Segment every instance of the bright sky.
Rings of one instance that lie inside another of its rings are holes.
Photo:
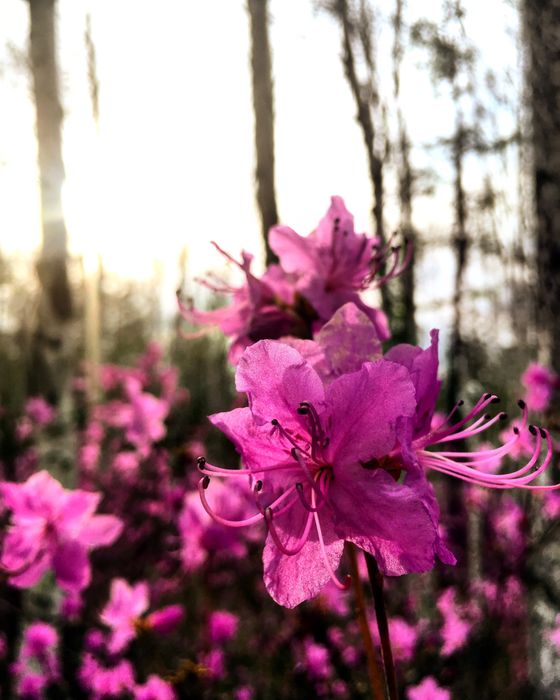
[[[58,0],[59,44],[63,104],[65,109],[64,154],[67,172],[65,203],[72,252],[91,258],[101,254],[105,268],[125,276],[150,277],[156,264],[163,270],[165,306],[172,307],[172,292],[177,283],[179,250],[188,245],[189,270],[197,274],[219,262],[208,242],[213,238],[235,255],[242,247],[257,253],[261,248],[253,185],[253,122],[249,67],[249,26],[244,0],[219,0],[209,3],[174,0]],[[371,197],[361,133],[354,119],[355,109],[341,69],[339,29],[326,14],[314,12],[311,0],[271,0],[276,116],[277,197],[281,219],[303,234],[311,230],[325,211],[331,194],[341,194],[355,215],[358,230],[370,230]],[[34,111],[23,61],[28,32],[28,6],[20,0],[2,0],[0,11],[0,250],[7,252],[34,250],[40,242]],[[415,147],[413,156],[416,167],[435,167],[440,178],[437,197],[418,197],[415,206],[415,224],[423,230],[444,233],[449,231],[449,171],[444,152],[422,147],[453,131],[453,104],[436,96],[427,74],[424,55],[414,50],[403,65],[403,106]],[[516,68],[516,10],[501,0],[471,1],[465,29],[498,74]],[[86,12],[90,12],[100,88],[100,125],[97,133],[91,116],[84,37]],[[425,257],[421,274],[432,280],[437,297],[450,288],[452,269],[444,251]],[[384,67],[383,56],[390,55],[392,37],[388,22],[394,2],[380,2],[379,38],[382,83],[390,93],[390,71]],[[440,2],[410,3],[409,25],[416,19],[414,11],[438,20]],[[481,169],[467,167],[468,185],[480,186]],[[389,192],[388,224],[396,225],[394,199]],[[429,311],[422,323],[432,325]],[[507,133],[509,125],[504,121],[499,127]]]

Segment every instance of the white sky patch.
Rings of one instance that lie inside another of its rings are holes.
[[[213,3],[143,0],[58,0],[59,53],[63,104],[65,109],[64,153],[67,175],[64,197],[72,252],[92,260],[101,255],[105,269],[126,276],[148,278],[161,269],[167,310],[173,310],[179,252],[187,245],[190,274],[223,266],[220,257],[208,243],[213,239],[237,257],[242,247],[255,253],[257,269],[261,268],[262,246],[253,188],[254,157],[253,119],[249,65],[249,24],[244,0],[217,0]],[[361,132],[355,120],[355,107],[342,71],[339,29],[329,16],[302,0],[271,0],[271,38],[275,82],[277,200],[281,220],[303,234],[312,230],[326,211],[331,194],[341,194],[355,217],[357,230],[371,230],[371,190]],[[4,0],[0,5],[0,215],[0,251],[31,252],[40,244],[34,111],[28,77],[23,69],[16,71],[7,44],[25,54],[28,30],[28,7],[20,0]],[[443,148],[425,148],[454,131],[454,108],[445,85],[434,91],[428,72],[426,51],[407,50],[402,68],[402,105],[413,144],[412,161],[417,168],[433,168],[443,181],[450,180],[449,156]],[[518,89],[515,9],[500,0],[469,4],[465,30],[478,49],[481,64],[491,65],[500,80],[507,69],[513,77],[512,94]],[[418,291],[421,305],[450,295],[453,264],[448,251],[426,251],[418,268]],[[414,222],[424,235],[448,236],[452,227],[451,188],[437,183],[437,195],[415,199]],[[379,75],[382,90],[389,98],[392,90],[390,56],[392,40],[390,18],[395,3],[383,2],[376,22],[380,42]],[[84,37],[86,12],[90,12],[100,88],[100,123],[97,131],[92,118]],[[405,33],[420,16],[439,19],[440,0],[408,4]],[[505,183],[515,202],[515,163],[509,161],[505,171],[495,164],[494,182]],[[394,180],[388,175],[387,228],[398,225]],[[437,313],[429,308],[419,316],[423,327],[447,323],[449,311],[442,307]],[[467,187],[477,189],[484,174],[474,161],[465,169]],[[495,111],[499,130],[505,134],[513,123],[505,108]]]

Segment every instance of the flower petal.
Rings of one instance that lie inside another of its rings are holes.
[[[123,523],[117,516],[109,515],[97,515],[92,517],[79,534],[79,541],[88,547],[92,547],[106,546],[112,544],[121,534],[123,527]]]
[[[87,587],[91,579],[91,571],[87,551],[85,547],[80,543],[74,540],[61,543],[56,547],[53,556],[53,566],[58,585],[65,590],[76,591],[82,590]]]
[[[433,329],[431,333],[431,346],[424,350],[416,346],[402,344],[395,346],[388,351],[384,358],[402,365],[409,370],[411,379],[415,387],[417,404],[418,404],[415,420],[414,431],[414,438],[423,435],[429,431],[441,385],[441,381],[437,379],[438,367],[438,330]]]
[[[336,479],[329,492],[335,514],[335,529],[338,536],[354,543],[375,557],[381,570],[387,575],[400,575],[408,573],[428,571],[433,567],[437,532],[429,512],[419,496],[408,486],[400,485],[386,472],[381,469],[371,471],[358,466],[348,469],[345,479]]]
[[[276,546],[269,533],[263,554],[264,574],[264,582],[269,593],[276,602],[291,609],[304,601],[317,595],[331,577],[323,555],[316,528],[313,524],[307,541],[299,553],[291,556],[283,554]],[[296,504],[285,514],[274,519],[274,525],[282,542],[287,549],[294,548],[304,528],[309,513],[301,506]],[[337,569],[343,552],[344,542],[334,531],[330,513],[320,514],[321,529],[327,558],[333,571]]]
[[[319,411],[324,401],[324,391],[322,381],[313,369],[295,349],[277,341],[263,340],[248,348],[239,361],[236,377],[236,390],[248,393],[250,407],[256,422],[263,424],[275,418],[282,422],[301,422],[296,410],[302,401],[310,401]]]
[[[413,416],[416,406],[414,387],[405,368],[395,363],[383,359],[373,363],[365,363],[359,372],[343,375],[334,381],[327,389],[327,399],[332,411],[332,423],[329,432],[331,439],[329,453],[335,469],[335,476],[345,477],[343,472],[337,473],[343,466],[382,457],[388,455],[395,445],[397,418]]]

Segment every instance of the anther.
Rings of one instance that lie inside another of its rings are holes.
[[[196,461],[197,461],[197,464],[198,468],[202,468],[205,466],[206,462],[206,458],[202,456],[199,456]]]
[[[460,399],[457,403],[456,405],[459,407],[463,406],[464,404],[464,400],[462,399]]]
[[[483,398],[484,402],[485,401],[492,396],[490,393],[485,393],[482,398]]]
[[[297,408],[297,413],[301,415],[306,415],[309,413],[309,409],[307,406],[301,405]]]
[[[539,428],[539,430],[540,434],[543,439],[546,439],[547,436],[546,431],[545,429],[541,428]]]
[[[202,485],[203,489],[207,489],[210,483],[210,479],[207,475],[203,477],[202,481]]]
[[[501,400],[500,397],[496,396],[494,396],[491,401],[491,403],[498,404],[496,403],[500,403]]]
[[[507,419],[508,418],[508,414],[505,412],[501,412],[499,415],[499,420],[503,421]]]
[[[297,460],[297,455],[298,453],[297,448],[293,447],[290,451],[292,458]]]
[[[273,516],[273,511],[271,507],[267,507],[265,510],[265,515],[268,519],[272,520]]]
[[[271,420],[271,424],[274,426],[278,426],[279,425],[279,421],[275,418]]]
[[[526,407],[526,402],[520,399],[521,400],[518,400],[517,404],[521,410],[524,410]]]
[[[529,425],[528,428],[530,433],[534,436],[538,435],[537,434],[537,428],[533,425]]]
[[[261,491],[263,487],[263,483],[262,480],[257,480],[255,484],[255,491],[259,492]]]
[[[519,435],[520,432],[518,427],[514,426],[513,429],[513,431],[515,435]]]
[[[484,420],[490,420],[491,416],[490,414],[484,414]]]

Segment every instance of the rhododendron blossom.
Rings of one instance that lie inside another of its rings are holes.
[[[181,621],[183,616],[183,607],[179,605],[168,606],[143,617],[150,605],[148,584],[142,581],[130,586],[124,579],[117,578],[112,581],[111,585],[110,598],[100,615],[100,621],[112,630],[107,645],[108,651],[113,654],[123,651],[135,637],[139,629],[153,629],[164,634],[173,631]]]
[[[95,511],[101,499],[101,494],[77,490],[66,490],[46,470],[35,474],[22,484],[0,482],[0,493],[7,508],[11,510],[11,524],[3,541],[0,565],[12,585],[23,588],[29,587],[37,583],[45,572],[52,567],[58,584],[62,589],[77,591],[84,589],[90,583],[91,573],[88,554],[91,549],[112,544],[122,532],[122,521],[113,515],[96,515]]]
[[[361,299],[358,293],[369,288],[378,287],[402,273],[409,263],[413,248],[409,245],[403,261],[398,247],[382,246],[379,239],[355,232],[353,216],[347,211],[342,197],[334,196],[326,214],[312,233],[304,238],[287,226],[279,225],[272,227],[269,236],[270,246],[277,255],[284,270],[295,275],[297,279],[297,289],[316,311],[321,322],[328,321],[338,308],[348,302],[353,302],[367,314],[382,340],[387,339],[390,335],[385,315],[380,310],[367,306]],[[385,265],[389,269],[384,273],[380,272]]]
[[[380,239],[354,232],[353,216],[347,210],[341,197],[332,197],[329,209],[315,230],[307,237],[300,236],[288,226],[272,226],[269,235],[270,246],[279,256],[279,264],[270,265],[259,279],[251,270],[252,256],[244,251],[240,263],[214,243],[217,250],[244,273],[245,281],[240,287],[232,287],[220,281],[203,280],[203,284],[214,292],[232,293],[232,303],[226,307],[204,313],[186,305],[179,297],[179,307],[183,316],[190,324],[216,325],[233,340],[229,353],[230,362],[236,364],[245,348],[261,339],[277,339],[287,337],[310,338],[328,321],[336,310],[350,301],[364,311],[380,340],[387,340],[390,336],[387,318],[382,311],[365,303],[361,296],[362,291],[379,287],[403,272],[410,262],[412,247],[408,244],[403,256],[399,246],[381,245]]]
[[[232,294],[232,301],[228,306],[211,311],[204,312],[185,305],[179,296],[179,307],[183,316],[189,323],[218,326],[226,336],[233,337],[228,357],[234,365],[246,347],[258,340],[268,338],[278,338],[289,335],[307,335],[304,323],[294,310],[295,298],[295,289],[293,280],[277,265],[271,265],[259,279],[251,270],[253,256],[245,252],[242,253],[242,262],[238,262],[216,244],[212,244],[228,260],[236,265],[245,274],[245,281],[240,287],[232,287],[223,282],[215,283],[206,280],[202,283],[213,291]]]
[[[289,608],[317,594],[330,579],[336,582],[335,572],[341,558],[345,540],[352,541],[373,554],[384,572],[395,575],[432,568],[436,554],[452,562],[437,533],[438,512],[431,488],[420,470],[410,484],[395,481],[394,462],[384,460],[396,444],[398,421],[413,418],[416,408],[415,390],[405,367],[383,359],[363,365],[360,371],[342,375],[327,385],[296,349],[275,341],[261,341],[245,352],[237,368],[237,389],[246,392],[251,406],[212,416],[210,420],[233,440],[247,468],[240,470],[221,469],[200,461],[204,475],[199,488],[203,505],[218,521],[235,527],[264,520],[269,528],[264,555],[264,581],[273,598]],[[228,520],[213,512],[207,501],[205,489],[211,476],[245,476],[252,484],[259,512],[240,521]]]
[[[521,382],[526,388],[525,400],[529,409],[538,412],[546,411],[552,399],[554,392],[560,388],[560,378],[553,372],[545,366],[534,362],[531,362],[521,377]]]
[[[486,393],[460,421],[451,422],[462,402],[439,424],[431,425],[441,384],[438,375],[437,331],[432,331],[429,349],[405,345],[394,346],[383,358],[359,363],[360,343],[348,353],[340,349],[336,323],[319,341],[295,341],[289,344],[264,340],[247,349],[239,362],[235,386],[248,395],[249,407],[210,416],[211,421],[231,438],[242,457],[245,468],[238,470],[223,469],[198,460],[203,475],[198,488],[204,508],[219,522],[236,527],[264,521],[269,529],[263,557],[265,584],[274,599],[289,608],[317,594],[329,578],[341,585],[335,575],[346,539],[375,556],[382,572],[393,575],[430,570],[437,556],[447,564],[455,561],[438,534],[439,511],[433,490],[425,478],[426,469],[433,469],[475,484],[496,488],[553,489],[531,483],[547,468],[553,454],[549,432],[527,424],[527,406],[521,401],[522,418],[511,439],[498,447],[473,451],[445,450],[446,444],[479,435],[506,417],[503,413],[492,416],[485,412],[498,398]],[[212,511],[205,492],[212,476],[245,477],[253,489],[258,512],[237,522]],[[485,467],[515,450],[524,431],[531,435],[532,449],[529,460],[511,473],[494,473]],[[377,356],[367,332],[360,341],[367,349],[367,357]],[[348,306],[338,311],[342,319],[352,313]],[[354,311],[354,322],[359,325],[360,310]],[[547,451],[541,461],[542,445]],[[373,325],[369,333],[377,338]]]

